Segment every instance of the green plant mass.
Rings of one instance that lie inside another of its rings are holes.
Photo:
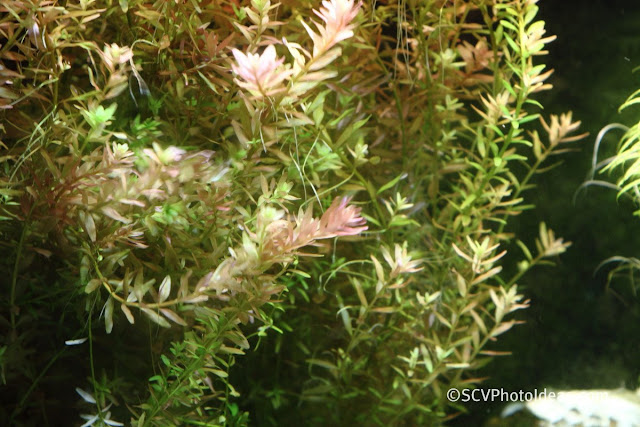
[[[525,199],[537,176],[559,164],[551,157],[569,150],[581,137],[571,113],[543,116],[537,93],[551,89],[543,59],[550,41],[535,0],[384,0],[269,1],[7,0],[0,7],[0,259],[2,271],[0,365],[0,418],[10,425],[156,426],[279,425],[440,425],[469,410],[463,403],[448,400],[446,390],[478,387],[483,380],[477,370],[508,353],[496,349],[494,342],[519,323],[517,310],[529,307],[516,282],[533,267],[550,263],[570,246],[541,221],[537,240],[511,233],[509,223],[533,205]]]

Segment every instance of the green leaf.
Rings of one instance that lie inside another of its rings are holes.
[[[306,362],[312,365],[318,366],[327,369],[331,371],[338,371],[338,369],[336,365],[327,361],[321,359],[317,359],[309,358],[311,359],[306,359]]]
[[[395,178],[390,181],[384,185],[379,189],[378,189],[376,194],[380,194],[388,189],[389,189],[396,185],[400,180],[405,178],[408,176],[407,173],[403,172]]]
[[[420,224],[419,223],[412,219],[408,218],[403,215],[399,215],[401,216],[394,216],[389,223],[389,227],[400,227],[408,225],[414,225],[418,226]]]
[[[104,315],[105,317],[105,329],[107,334],[110,334],[113,328],[113,309],[114,307],[113,298],[109,297],[105,305]]]
[[[463,210],[470,205],[475,201],[477,197],[475,194],[472,194],[465,198],[459,209],[462,210]]]
[[[88,212],[79,211],[79,217],[81,221],[83,221],[84,228],[89,236],[91,241],[95,242],[97,237],[96,234],[96,226],[92,214]]]
[[[525,103],[531,104],[536,106],[537,107],[541,109],[543,109],[542,103],[541,105],[538,101],[532,99],[528,99],[524,101],[526,102]]]
[[[357,279],[353,278],[351,281],[353,285],[356,290],[356,293],[360,301],[362,307],[368,307],[368,302],[365,295],[361,284]]]
[[[293,270],[289,270],[289,272],[300,276],[308,279],[312,277],[307,273],[303,271],[295,269],[291,269]]]
[[[516,43],[508,34],[504,34],[504,37],[505,39],[513,50],[515,52],[519,54],[520,53],[520,49],[518,45]]]
[[[159,314],[152,310],[148,308],[141,308],[142,311],[148,316],[150,320],[162,327],[166,328],[170,328],[170,324],[162,317]]]
[[[516,244],[520,247],[528,261],[532,261],[533,258],[531,253],[524,243],[522,241],[518,240],[516,240]]]
[[[171,362],[169,358],[166,355],[162,354],[160,356],[162,362],[166,367],[170,367],[171,366]]]
[[[348,126],[343,132],[336,142],[334,147],[339,147],[350,138],[353,134],[355,132],[363,126],[368,120],[368,118],[365,118],[354,123]]]
[[[519,123],[522,124],[538,119],[540,115],[536,113],[534,114],[532,114],[518,120]]]
[[[505,136],[503,132],[500,130],[498,126],[492,124],[487,126],[493,130],[499,135],[502,137],[504,137]]]
[[[205,75],[199,71],[197,71],[197,72],[202,79],[209,88],[216,94],[218,94],[218,90],[217,89]]]
[[[209,368],[205,370],[208,372],[210,372],[217,376],[222,378],[226,378],[228,377],[228,373],[224,371],[217,369],[216,369]]]
[[[187,324],[185,320],[184,320],[177,314],[173,311],[169,309],[165,308],[161,308],[160,311],[162,314],[170,320],[182,326],[187,326]]]
[[[123,303],[122,305],[121,303],[121,309],[125,315],[130,324],[134,324],[135,320],[129,308]]]
[[[534,145],[529,141],[523,139],[515,138],[510,141],[513,143],[515,143],[525,145],[529,147],[531,147]]]
[[[221,352],[229,354],[239,355],[243,355],[246,353],[240,349],[235,348],[223,345],[221,345],[219,349]]]
[[[337,126],[344,118],[353,113],[354,109],[350,108],[344,111],[336,118],[328,123],[327,127],[329,128],[333,128]]]
[[[510,22],[506,20],[502,20],[500,23],[503,27],[508,28],[512,30],[517,33],[518,33],[519,30],[518,29],[515,25]]]
[[[539,7],[534,5],[530,5],[528,9],[524,19],[524,25],[528,24],[535,18],[538,13],[539,9]],[[531,26],[536,25],[540,25],[544,26],[544,21],[538,21]],[[529,27],[529,30],[531,30],[531,27]]]
[[[336,295],[340,309],[337,314],[339,314],[348,333],[351,337],[353,335],[353,331],[352,320],[350,315],[348,311],[352,306],[345,306],[341,297],[339,293]]]
[[[14,100],[19,98],[19,95],[8,89],[4,87],[0,87],[0,98],[10,99]]]
[[[515,160],[526,161],[529,159],[525,156],[524,156],[516,154],[512,154],[512,155],[507,156],[503,159],[506,161]]]
[[[167,275],[160,286],[159,291],[159,302],[161,303],[165,301],[166,301],[170,294],[171,290],[171,276]]]
[[[100,286],[102,282],[100,279],[95,278],[90,280],[85,287],[85,293],[89,294],[93,292],[100,287]]]
[[[397,307],[391,306],[386,306],[384,307],[377,307],[372,309],[371,311],[374,312],[386,314],[390,314],[395,312],[399,309]]]
[[[504,27],[502,26],[498,26],[496,31],[495,34],[495,38],[496,42],[498,45],[501,44],[501,41],[503,37],[504,31]]]
[[[361,216],[368,222],[366,223],[371,223],[377,226],[378,227],[380,227],[380,223],[374,218],[366,214],[362,213],[361,212]]]

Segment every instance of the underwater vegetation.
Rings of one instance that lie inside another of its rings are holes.
[[[546,116],[536,96],[551,88],[543,59],[550,41],[535,0],[320,1],[268,1],[8,0],[0,5],[0,260],[3,292],[0,307],[0,419],[11,425],[157,426],[206,425],[440,425],[468,411],[464,404],[447,400],[446,390],[478,387],[484,380],[477,371],[509,353],[495,349],[496,340],[519,324],[518,312],[530,304],[518,289],[518,281],[534,267],[549,265],[570,246],[541,221],[536,239],[527,240],[508,229],[515,216],[535,207],[526,200],[537,176],[561,164],[555,156],[567,152],[583,137],[570,112]],[[617,185],[634,196],[637,177],[631,172]],[[626,137],[617,166],[627,165],[627,153],[638,137]]]

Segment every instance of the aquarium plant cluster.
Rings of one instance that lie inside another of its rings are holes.
[[[514,311],[528,307],[515,282],[531,268],[551,261],[569,246],[541,222],[537,241],[522,241],[508,229],[511,219],[532,206],[524,200],[537,175],[559,164],[552,157],[568,150],[580,136],[571,114],[545,116],[535,95],[550,88],[548,71],[541,59],[552,39],[537,16],[537,0],[324,0],[227,0],[6,0],[0,7],[0,256],[2,292],[0,311],[0,417],[13,425],[154,426],[229,425],[437,425],[467,410],[463,404],[447,401],[446,390],[475,387],[483,380],[476,371],[500,355],[494,342],[519,322]]]

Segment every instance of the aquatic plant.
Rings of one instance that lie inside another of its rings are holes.
[[[2,418],[26,424],[28,412],[40,408],[40,419],[69,419],[55,410],[59,401],[76,402],[88,425],[244,425],[253,419],[276,425],[285,423],[434,424],[465,409],[445,398],[446,389],[472,387],[481,381],[474,372],[499,355],[490,344],[518,323],[509,314],[528,305],[515,283],[530,268],[562,253],[568,245],[542,223],[535,255],[506,228],[510,218],[531,207],[522,202],[535,174],[550,169],[547,160],[577,138],[571,113],[542,119],[534,94],[551,88],[545,66],[536,62],[549,41],[534,0],[356,2],[351,0],[272,2],[268,0],[236,1],[34,1],[10,0],[4,3],[0,29],[7,42],[0,48],[0,107],[3,121],[0,162],[0,229],[7,282],[2,312],[4,338],[0,345],[3,391]],[[504,249],[516,243],[524,254],[515,274],[503,274]]]
[[[585,181],[576,193],[576,197],[586,188],[596,186],[616,190],[618,199],[624,198],[631,201],[635,207],[640,203],[639,177],[640,159],[638,152],[640,145],[640,122],[630,126],[620,123],[611,123],[601,129],[595,140],[590,171]],[[614,265],[608,272],[607,286],[609,291],[622,300],[625,300],[615,289],[612,285],[621,277],[629,281],[631,286],[631,293],[635,296],[637,291],[636,278],[637,271],[640,267],[640,262],[637,258],[617,255],[606,259],[600,263],[596,270],[608,265]],[[600,161],[601,147],[605,138],[612,136],[614,131],[623,132],[612,155]],[[634,91],[619,108],[619,113],[635,106],[640,102],[640,91]],[[608,175],[607,178],[597,179],[596,174]],[[634,217],[640,215],[640,209],[636,209],[633,213]]]

